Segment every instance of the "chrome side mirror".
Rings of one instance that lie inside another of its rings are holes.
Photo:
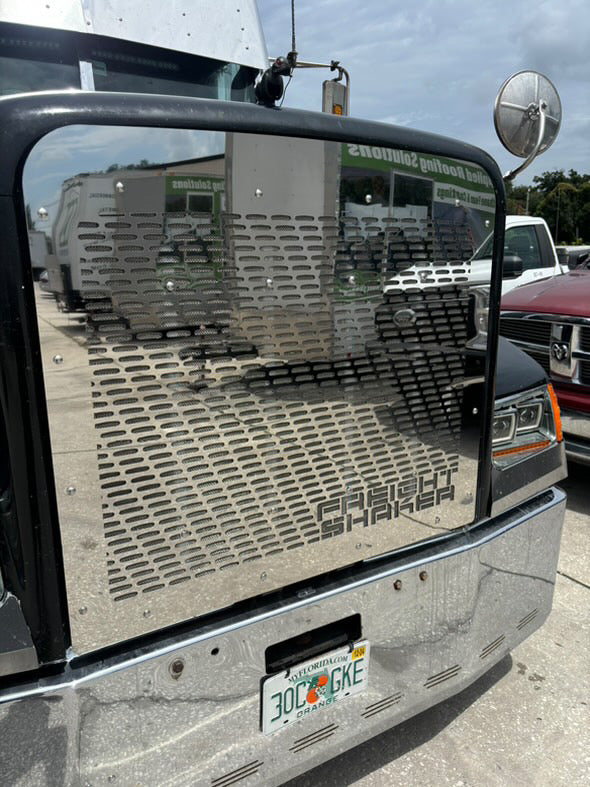
[[[522,164],[505,175],[504,180],[509,181],[522,171],[539,155],[547,150],[556,138],[560,127],[562,114],[561,102],[556,89],[548,78],[534,71],[522,71],[507,79],[500,89],[495,102],[494,113],[494,120],[496,131],[502,143],[512,154],[526,159]]]

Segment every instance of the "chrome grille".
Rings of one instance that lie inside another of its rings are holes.
[[[60,496],[60,513],[67,524],[64,541],[72,551],[70,603],[74,611],[74,638],[80,652],[182,620],[468,523],[473,517],[477,459],[460,455],[465,346],[472,333],[466,268],[459,259],[452,266],[428,265],[420,278],[384,252],[385,234],[374,236],[369,260],[363,221],[346,219],[346,232],[338,219],[323,216],[276,214],[222,214],[217,224],[192,214],[106,212],[95,221],[79,224],[83,293],[87,313],[86,340],[61,353],[72,362],[56,368],[46,357],[46,372],[57,381],[60,373],[71,375],[50,410],[58,491],[76,485],[76,497]],[[66,435],[75,400],[88,416],[78,429],[83,453],[76,453]],[[430,256],[436,239],[431,225],[421,243]],[[411,324],[399,323],[399,314],[412,314]]]
[[[365,224],[323,216],[275,214],[221,214],[217,224],[189,214],[107,212],[94,222],[82,222],[77,231],[83,247],[82,279],[87,315],[86,340],[58,350],[69,361],[56,368],[46,352],[46,373],[58,393],[49,395],[57,484],[69,568],[73,637],[79,653],[210,611],[470,522],[473,516],[477,453],[461,454],[463,381],[467,373],[464,347],[473,334],[466,267],[459,259],[452,266],[424,265],[420,276],[384,253],[385,235],[372,238],[372,262],[366,256]],[[422,241],[430,256],[436,240],[431,227]],[[78,424],[77,408],[81,409],[76,438],[68,437],[70,417]],[[43,322],[46,344],[57,340]],[[75,498],[62,491],[76,485]],[[411,325],[398,319],[411,314]]]
[[[334,285],[327,282],[326,258],[336,250],[337,223],[306,216],[266,216],[225,217],[226,246],[207,224],[201,237],[186,235],[187,216],[168,222],[168,239],[162,234],[163,215],[106,217],[95,230],[104,244],[85,248],[101,256],[89,258],[84,294],[88,304],[89,350],[110,595],[118,602],[297,549],[326,537],[317,514],[338,504],[348,489],[350,510],[364,522],[359,502],[372,490],[413,492],[416,468],[444,479],[457,471],[461,397],[452,386],[463,375],[464,361],[457,349],[466,343],[469,299],[457,286],[447,285],[432,291],[378,293],[371,303],[340,283],[338,263]],[[246,242],[246,238],[278,244],[286,237],[291,269],[281,248],[273,248],[272,264],[264,266]],[[411,328],[397,328],[391,318],[403,307],[412,307],[417,321]],[[240,277],[223,254],[232,246],[248,276]],[[300,254],[313,232],[314,256]],[[429,508],[430,496],[426,493],[422,507]]]
[[[550,375],[550,361],[549,352],[542,351],[538,350],[533,350],[530,348],[523,348],[534,360],[542,366],[547,375]]]

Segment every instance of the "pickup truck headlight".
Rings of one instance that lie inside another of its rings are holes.
[[[500,469],[515,463],[562,440],[560,415],[556,397],[552,386],[549,384],[516,396],[506,398],[496,402],[492,430],[492,454],[494,464]]]

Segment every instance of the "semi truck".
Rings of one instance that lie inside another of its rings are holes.
[[[131,12],[113,0],[104,4],[5,4],[0,41],[5,64],[0,127],[2,337],[0,343],[2,467],[0,549],[0,776],[3,784],[278,785],[457,693],[477,679],[541,625],[551,609],[566,498],[557,485],[566,473],[558,403],[541,366],[498,336],[506,196],[499,168],[486,153],[465,143],[409,129],[321,113],[272,108],[254,78],[268,65],[254,3],[181,4]],[[36,206],[48,187],[53,199],[38,207],[55,242],[61,233],[79,275],[80,315],[61,312],[32,279],[26,204]],[[484,215],[453,203],[438,209],[418,177],[402,182],[401,161],[429,161],[444,177],[470,172],[489,200]],[[543,78],[527,72],[504,86],[504,94],[516,86],[522,99],[509,105],[529,114],[518,126],[538,153],[557,108]],[[470,262],[487,220],[494,239],[488,281],[473,283]],[[347,157],[356,148],[391,163],[388,194],[382,169],[354,168]],[[102,204],[92,215],[67,198],[86,189]],[[373,216],[358,208],[368,193],[392,209]],[[277,62],[259,83],[275,86],[286,65]],[[210,193],[201,182],[217,178]]]

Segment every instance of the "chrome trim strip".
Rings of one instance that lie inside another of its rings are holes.
[[[509,341],[521,349],[530,350],[547,353],[549,356],[549,344],[544,345],[528,342],[521,340],[511,339],[508,337],[504,337],[509,339]]]
[[[148,653],[119,662],[100,669],[90,670],[85,674],[73,664],[70,669],[81,676],[65,680],[56,679],[55,684],[49,679],[45,685],[19,689],[10,693],[0,694],[0,704],[69,689],[76,689],[96,680],[139,666],[182,649],[200,644],[214,638],[218,638],[289,613],[319,604],[338,597],[344,593],[358,590],[404,572],[432,564],[483,546],[523,524],[533,516],[537,516],[564,502],[567,496],[561,489],[553,487],[551,500],[543,503],[533,512],[525,510],[490,532],[488,528],[494,524],[489,519],[467,528],[459,534],[451,542],[464,535],[468,537],[458,546],[441,545],[440,552],[421,557],[410,558],[408,563],[377,572],[373,575],[279,606],[243,620],[216,628],[212,627],[206,631],[181,641],[162,646]],[[478,537],[478,529],[486,528],[484,535]],[[77,655],[70,652],[70,663]],[[549,488],[546,482],[543,489]]]
[[[520,400],[527,400],[535,396],[545,397],[547,390],[547,384],[545,384],[513,394],[508,395],[504,397],[496,399],[494,409],[494,414],[496,414],[499,408],[502,408]]]

